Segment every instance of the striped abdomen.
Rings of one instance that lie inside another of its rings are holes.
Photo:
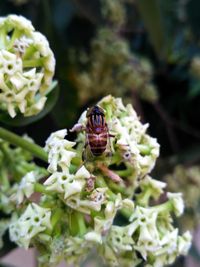
[[[88,144],[93,155],[96,156],[100,156],[106,149],[107,144],[108,134],[107,132],[103,132],[98,134],[92,133],[87,133]]]
[[[106,150],[107,142],[109,136],[106,122],[105,121],[105,116],[104,112],[102,108],[98,106],[94,106],[88,110],[87,115],[86,115],[88,119],[86,127],[87,141],[91,151],[94,156],[99,156]]]

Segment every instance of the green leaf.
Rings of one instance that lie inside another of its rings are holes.
[[[155,51],[160,59],[164,59],[166,56],[166,45],[165,34],[163,34],[167,31],[165,29],[164,24],[161,18],[161,13],[159,5],[157,0],[137,0],[137,2],[136,3],[142,19],[145,27],[147,30],[152,44],[155,50]]]
[[[58,98],[59,92],[59,88],[57,82],[58,81],[53,81],[51,86],[49,88],[46,95],[47,95],[47,101],[43,110],[38,114],[34,116],[26,117],[25,117],[22,115],[21,114],[16,116],[15,118],[11,118],[7,113],[3,112],[0,115],[0,121],[7,125],[14,126],[18,127],[27,125],[37,121],[41,119],[49,113],[52,109],[56,103]]]

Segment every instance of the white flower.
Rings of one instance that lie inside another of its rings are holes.
[[[139,184],[141,191],[141,193],[137,195],[137,201],[140,205],[147,206],[149,203],[149,199],[150,197],[156,200],[159,198],[164,191],[162,190],[166,187],[166,183],[153,179],[148,175],[141,180]]]
[[[192,240],[192,236],[190,232],[188,231],[186,232],[181,236],[178,236],[178,251],[180,255],[187,255],[188,252],[191,246]]]
[[[173,209],[176,215],[177,216],[181,216],[179,215],[183,214],[184,208],[184,204],[182,196],[182,193],[172,193],[168,192],[167,195],[168,198],[170,199],[173,206]]]
[[[128,229],[127,227],[117,226],[112,226],[109,233],[108,238],[107,236],[107,241],[113,249],[115,253],[119,253],[123,251],[132,251],[134,242],[132,237],[128,234]]]
[[[54,172],[44,183],[45,187],[46,185],[47,190],[65,194],[64,195],[64,199],[66,199],[73,195],[81,192],[85,186],[86,182],[86,181],[90,176],[90,174],[84,166],[82,166],[76,173],[75,175],[68,172]]]
[[[18,113],[22,113],[25,116],[31,116],[36,114],[42,110],[47,99],[45,95],[52,81],[55,67],[55,60],[53,54],[45,37],[41,33],[36,32],[30,21],[21,16],[13,15],[9,15],[9,16],[1,18],[0,29],[2,33],[0,40],[1,45],[0,52],[0,73],[1,71],[0,84],[1,89],[0,98],[1,102],[0,109],[7,110],[10,116],[15,117]]]
[[[132,179],[143,177],[151,171],[159,154],[159,145],[156,139],[151,137],[146,133],[148,126],[148,124],[143,125],[139,120],[137,116],[135,111],[131,105],[124,106],[120,98],[115,98],[109,95],[109,96],[103,98],[98,104],[100,106],[105,110],[105,114],[108,125],[109,131],[116,137],[111,139],[111,147],[115,149],[115,153],[119,151],[126,156],[120,158],[123,162],[125,158],[125,163],[130,162],[133,167],[134,165],[134,176]],[[79,119],[78,124],[79,125],[85,126],[87,120],[86,116],[86,112],[83,112]],[[78,137],[78,142],[84,142],[84,136],[81,132]],[[126,155],[128,153],[129,156],[127,160]]]
[[[34,203],[30,204],[29,204],[25,211],[18,220],[13,221],[10,225],[9,228],[9,232],[11,241],[15,242],[20,246],[27,248],[28,248],[32,238],[39,233],[44,231],[46,229],[51,229],[51,223],[50,221],[51,213],[49,209],[43,208]]]
[[[73,209],[74,209],[86,214],[90,214],[91,212],[91,210],[100,211],[101,209],[102,204],[104,204],[106,200],[106,192],[107,188],[97,188],[93,190],[89,196],[88,199],[82,199],[80,194],[81,193],[72,195],[72,196],[65,200],[66,205],[67,205]]]
[[[76,156],[76,152],[72,151],[72,147],[76,144],[75,142],[71,142],[63,138],[67,135],[67,131],[68,130],[64,129],[55,132],[51,134],[49,138],[47,139],[45,147],[45,151],[48,152],[48,160],[49,164],[48,171],[52,173],[58,170],[59,166],[62,170],[63,171],[67,171],[70,165],[72,159]]]
[[[16,189],[13,191],[17,190],[16,191],[11,197],[12,200],[16,200],[17,202],[17,204],[19,204],[23,201],[24,197],[24,196],[28,198],[33,194],[34,190],[34,186],[37,180],[38,176],[36,172],[32,171],[28,173],[22,178],[22,179],[19,184],[19,186],[16,185]]]
[[[156,250],[160,247],[159,240],[159,233],[157,227],[157,219],[158,213],[155,211],[149,208],[145,208],[137,206],[135,210],[134,209],[133,214],[130,218],[130,221],[132,221],[128,228],[128,233],[131,237],[137,230],[138,232],[138,238],[137,242],[134,246],[135,249],[139,251],[144,259],[146,259],[149,252],[152,252]]]
[[[88,233],[84,235],[85,240],[94,242],[95,243],[103,244],[102,243],[102,238],[100,234],[95,232],[96,231],[91,231],[93,232],[88,232]]]
[[[107,201],[106,206],[104,212],[104,218],[96,216],[94,219],[94,226],[95,232],[105,235],[108,232],[112,225],[118,210],[122,209],[123,203],[120,193],[119,195],[118,193],[117,197],[114,202],[112,201]]]

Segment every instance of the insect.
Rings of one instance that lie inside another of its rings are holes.
[[[108,127],[106,122],[104,110],[100,107],[96,105],[95,105],[88,110],[86,115],[87,119],[86,130],[85,128],[86,134],[86,140],[85,149],[88,145],[89,146],[91,153],[95,156],[99,156],[103,154],[105,152],[108,142],[110,142],[109,137],[113,137],[114,136],[109,134]]]

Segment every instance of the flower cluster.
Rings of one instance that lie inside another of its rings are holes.
[[[88,58],[85,54],[83,64],[90,65],[83,71],[77,72],[74,78],[79,93],[80,101],[84,104],[89,98],[94,97],[94,87],[95,89],[95,97],[98,98],[99,96],[111,93],[116,96],[129,95],[133,92],[137,93],[144,99],[151,102],[157,101],[158,97],[155,86],[151,82],[153,74],[152,67],[146,59],[138,57],[132,53],[128,45],[127,41],[121,38],[111,29],[107,27],[105,27],[98,30],[97,35],[91,45],[91,53]]]
[[[8,15],[10,16],[0,18],[0,41],[1,45],[0,50],[0,90],[1,88],[0,97],[0,109],[8,112],[11,117],[15,117],[18,113],[22,113],[25,116],[29,116],[34,115],[41,111],[43,108],[47,99],[48,87],[50,86],[54,72],[55,66],[55,60],[46,38],[40,33],[36,31],[29,20],[21,16],[13,15]]]
[[[31,238],[39,233],[44,231],[46,229],[51,229],[51,224],[50,220],[51,214],[50,210],[48,209],[43,208],[34,203],[30,204],[29,204],[24,212],[17,221],[18,222],[14,221],[14,222],[10,224],[9,229],[10,233],[11,241],[17,242],[19,246],[24,246],[22,247],[28,248]]]
[[[73,81],[77,87],[81,104],[85,104],[90,98],[97,99],[102,95],[106,95],[110,93],[118,97],[129,98],[134,94],[138,94],[141,98],[154,103],[158,98],[158,94],[156,88],[152,83],[153,71],[152,67],[149,61],[144,58],[141,58],[137,56],[132,52],[127,40],[123,38],[120,30],[125,23],[126,13],[126,3],[133,1],[123,0],[114,0],[108,1],[102,0],[101,3],[102,11],[102,15],[107,24],[98,29],[96,35],[91,42],[91,50],[89,55],[82,53],[80,56],[80,61],[81,69],[76,71],[75,75],[73,75]],[[84,71],[82,70],[85,65]]]
[[[165,175],[165,177],[164,178],[168,185],[169,190],[173,192],[180,190],[183,194],[184,199],[186,204],[185,205],[185,212],[182,218],[178,221],[181,228],[185,229],[186,228],[193,229],[198,225],[200,218],[199,206],[200,196],[199,188],[200,188],[200,166],[185,167],[182,165],[177,165],[174,170],[173,173]]]
[[[156,139],[151,137],[146,133],[149,124],[142,124],[139,119],[133,107],[129,104],[125,107],[122,102],[120,98],[114,98],[109,95],[99,102],[99,104],[106,112],[106,116],[110,131],[110,133],[116,138],[110,138],[111,151],[115,154],[111,159],[111,164],[115,164],[118,165],[122,163],[124,164],[124,170],[115,171],[123,176],[124,175],[127,176],[126,180],[129,184],[129,188],[124,188],[126,193],[132,196],[134,190],[138,185],[138,180],[142,179],[146,175],[152,170],[155,164],[157,158],[159,154],[159,145]],[[78,121],[78,125],[82,125],[83,128],[86,127],[87,118],[86,117],[86,112],[84,112]],[[77,141],[82,145],[86,142],[84,134],[80,133]],[[129,173],[128,177],[127,173]]]
[[[55,266],[63,259],[68,263],[72,263],[78,266],[94,248],[103,259],[108,266],[136,266],[140,263],[144,263],[144,266],[162,267],[173,262],[177,256],[187,254],[191,243],[191,236],[188,231],[181,235],[178,228],[174,228],[172,214],[179,217],[183,212],[184,204],[180,193],[167,193],[165,202],[159,203],[160,196],[163,195],[166,184],[151,178],[149,174],[154,165],[159,153],[159,146],[156,140],[146,133],[147,125],[142,125],[131,106],[124,106],[121,100],[109,96],[104,98],[97,104],[105,110],[105,115],[110,131],[113,135],[110,146],[113,155],[108,157],[107,152],[98,157],[92,157],[89,152],[86,161],[82,162],[82,153],[86,138],[84,132],[79,132],[76,143],[64,139],[67,133],[65,129],[52,133],[46,142],[45,150],[48,154],[48,158],[50,175],[41,186],[43,190],[39,203],[30,203],[24,211],[19,210],[13,215],[9,230],[11,240],[26,248],[31,245],[36,246],[40,252],[39,261],[41,266]],[[31,173],[28,177],[24,177],[22,183],[28,196],[32,191],[32,184]],[[84,129],[86,121],[86,112],[84,112],[72,130]],[[123,217],[124,223],[120,224],[118,219]]]
[[[34,184],[42,177],[46,174],[46,170],[41,167],[37,166],[33,161],[33,157],[30,153],[23,149],[19,148],[14,148],[7,142],[0,140],[0,210],[5,213],[9,214],[15,209],[17,205],[21,204],[25,198],[29,198],[34,191]],[[33,142],[29,137],[25,136],[24,139],[28,140],[31,142]]]

